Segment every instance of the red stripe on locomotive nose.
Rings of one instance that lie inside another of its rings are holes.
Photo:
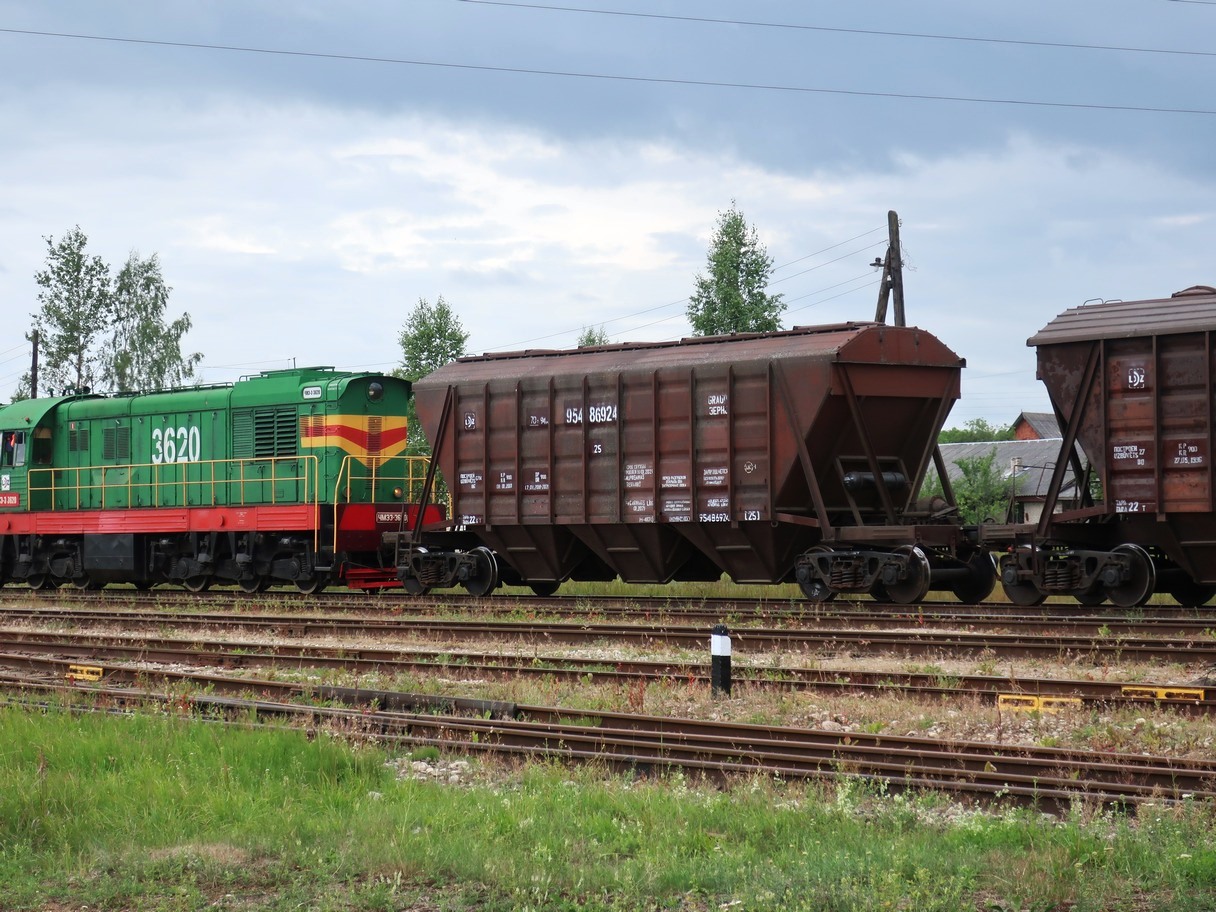
[[[334,445],[342,445],[339,440],[361,449],[368,449],[369,434],[366,430],[345,424],[328,424],[322,427],[310,426],[303,427],[301,437],[305,440],[323,438],[334,439]],[[404,442],[407,436],[407,427],[402,426],[383,428],[379,433],[380,449],[385,449]]]

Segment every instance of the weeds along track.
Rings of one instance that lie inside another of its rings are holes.
[[[880,791],[931,790],[982,800],[1034,805],[1045,810],[1061,811],[1079,800],[1104,805],[1172,804],[1216,799],[1216,763],[1139,754],[1118,754],[857,734],[840,735],[823,731],[478,701],[441,701],[423,696],[414,706],[407,695],[303,687],[271,681],[234,680],[232,686],[260,694],[257,700],[200,693],[189,697],[140,689],[49,684],[9,675],[0,679],[10,701],[43,706],[50,702],[119,713],[151,708],[246,723],[266,720],[331,731],[344,736],[476,754],[598,763],[641,776],[674,769],[719,780],[759,774],[790,779],[858,780]],[[289,702],[306,697],[353,705],[322,707]],[[399,711],[379,709],[386,704],[404,707]]]
[[[707,648],[709,631],[706,627],[661,623],[565,622],[399,617],[352,618],[348,616],[128,610],[65,609],[49,608],[5,609],[0,618],[10,624],[19,621],[75,627],[115,627],[127,630],[156,630],[237,631],[271,637],[370,637],[379,640],[426,637],[458,641],[498,640],[538,644],[618,644],[628,648],[661,646],[693,650]],[[917,655],[1077,658],[1110,662],[1126,661],[1216,664],[1216,636],[1211,629],[1185,634],[1166,630],[1151,638],[1105,632],[1091,633],[1026,632],[1006,633],[926,629],[906,622],[897,629],[821,629],[812,621],[802,627],[737,627],[731,633],[735,651],[745,655],[778,649],[790,652]]]
[[[411,675],[440,673],[449,678],[509,680],[520,677],[555,678],[587,684],[654,682],[673,682],[704,687],[711,686],[710,668],[703,662],[659,662],[617,658],[610,660],[553,655],[530,655],[245,642],[125,637],[0,630],[0,668],[43,672],[58,680],[79,677],[86,666],[88,676],[110,681],[158,673],[155,666],[232,669],[339,669],[354,674]],[[737,666],[732,670],[733,686],[742,689],[819,692],[825,694],[896,694],[923,699],[975,699],[1016,709],[1047,710],[1086,705],[1147,705],[1199,716],[1212,714],[1216,707],[1216,687],[1043,678],[825,670],[765,665],[758,667]],[[206,681],[201,671],[195,673],[196,680]]]

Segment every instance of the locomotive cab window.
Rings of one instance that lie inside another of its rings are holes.
[[[17,467],[25,465],[26,436],[24,431],[5,431],[3,435],[2,447],[0,445],[0,465],[8,467]]]

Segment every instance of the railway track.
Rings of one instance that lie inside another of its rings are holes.
[[[725,621],[735,624],[813,625],[821,629],[865,625],[916,626],[928,629],[959,626],[1017,631],[1060,630],[1108,635],[1143,633],[1188,636],[1216,631],[1216,609],[1199,609],[1157,604],[1133,611],[1084,607],[1072,602],[1026,608],[999,602],[969,605],[947,602],[927,602],[914,606],[855,599],[813,604],[805,600],[740,598],[680,599],[663,597],[557,596],[544,597],[503,595],[477,599],[463,594],[412,596],[344,591],[309,597],[290,592],[251,594],[215,589],[194,595],[177,589],[82,591],[67,589],[33,591],[13,587],[0,589],[0,612],[6,615],[35,608],[44,603],[105,609],[115,605],[133,609],[150,608],[167,612],[260,611],[359,612],[396,617],[459,613],[494,618],[526,617],[645,621],[661,619],[711,625]]]
[[[0,630],[0,667],[45,672],[71,678],[83,664],[103,680],[130,672],[129,667],[104,664],[116,662],[231,669],[340,669],[356,674],[442,673],[466,679],[507,679],[519,677],[543,677],[590,683],[674,681],[710,687],[711,674],[705,663],[639,661],[630,659],[600,659],[550,655],[512,655],[466,652],[405,650],[344,645],[338,646],[275,644],[244,642],[73,635]],[[919,674],[802,668],[767,665],[757,668],[737,666],[731,670],[734,687],[762,690],[807,691],[836,694],[897,693],[922,699],[978,698],[1014,710],[1056,710],[1067,706],[1141,704],[1163,707],[1198,716],[1216,712],[1216,686],[1162,684],[979,675]]]
[[[162,629],[168,626],[199,630],[239,630],[271,637],[363,636],[380,638],[427,637],[461,641],[492,639],[540,643],[584,644],[609,642],[633,647],[661,645],[674,648],[705,649],[709,630],[681,624],[588,622],[496,621],[404,617],[358,618],[323,616],[147,611],[109,611],[37,608],[4,610],[5,619],[83,627],[116,626],[131,630]],[[822,654],[869,654],[884,652],[905,655],[933,655],[1062,658],[1086,657],[1092,660],[1216,664],[1216,636],[1209,629],[1186,637],[1158,638],[1117,635],[976,633],[972,631],[911,629],[812,629],[745,627],[731,631],[735,651],[744,654],[775,649]]]
[[[410,706],[406,695],[327,688],[310,688],[264,680],[230,679],[231,692],[257,691],[257,700],[201,693],[188,698],[136,688],[64,685],[5,674],[0,680],[14,702],[43,702],[66,691],[110,712],[149,705],[201,712],[292,721],[307,726],[331,725],[342,733],[412,746],[430,745],[459,753],[555,758],[570,762],[596,762],[642,775],[675,768],[718,779],[751,775],[879,782],[883,791],[932,790],[985,801],[999,800],[1059,811],[1080,800],[1106,805],[1174,804],[1216,798],[1216,763],[1140,754],[1115,754],[859,734],[566,709],[559,707],[464,701],[465,714],[451,714],[460,704],[450,700],[437,708],[434,698],[424,698],[425,711],[387,711],[370,706]],[[308,697],[354,704],[354,708],[321,707],[288,701]],[[189,682],[190,674],[163,677]]]

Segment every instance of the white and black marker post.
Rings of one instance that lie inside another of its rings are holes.
[[[711,686],[713,695],[725,694],[729,696],[731,692],[731,642],[728,629],[724,624],[718,624],[711,629]]]

